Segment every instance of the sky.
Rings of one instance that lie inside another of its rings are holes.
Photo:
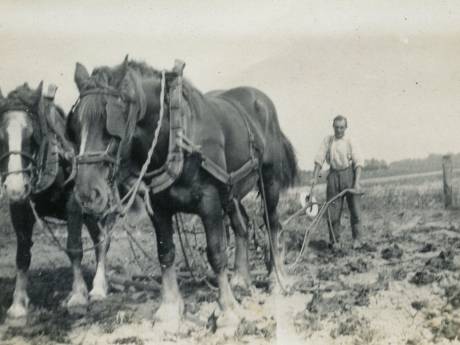
[[[460,2],[435,0],[376,1],[244,1],[240,0],[226,1],[86,1],[19,1],[1,0],[0,5],[0,87],[5,94],[24,82],[34,86],[41,80],[59,85],[56,101],[68,111],[78,95],[73,79],[75,63],[81,61],[89,70],[98,66],[119,64],[127,53],[131,58],[144,61],[156,68],[171,68],[176,57],[186,62],[185,76],[202,92],[244,85],[257,87],[267,94],[276,104],[282,129],[295,146],[301,169],[312,169],[313,158],[323,137],[332,133],[332,118],[339,113],[349,118],[349,135],[359,142],[365,157],[393,161],[405,158],[422,158],[431,153],[460,152]]]

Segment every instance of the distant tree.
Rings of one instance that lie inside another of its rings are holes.
[[[365,160],[364,165],[364,170],[369,171],[381,170],[385,170],[389,168],[389,167],[386,161],[384,160],[380,160],[373,158]]]

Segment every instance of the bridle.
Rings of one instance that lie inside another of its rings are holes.
[[[16,170],[4,172],[0,172],[0,176],[2,183],[5,177],[13,174],[28,173],[32,173],[36,171],[37,169],[37,164],[34,157],[33,156],[21,151],[16,151],[12,150],[14,151],[9,151],[4,154],[0,156],[0,164],[11,155],[18,155],[24,158],[30,163],[33,165],[23,169]]]
[[[44,152],[47,143],[46,138],[42,138],[39,149],[36,154],[32,155],[28,153],[22,151],[16,150],[11,150],[5,153],[0,156],[0,164],[2,164],[5,160],[14,155],[18,155],[23,158],[29,163],[26,168],[10,171],[0,171],[0,182],[2,186],[7,176],[17,174],[29,174],[33,186],[39,179],[39,172],[42,168],[42,164],[37,162],[37,154],[39,155],[38,159],[40,160],[40,154]],[[10,111],[24,111],[30,119],[33,116],[31,112],[28,108],[22,107],[15,107],[7,110]],[[3,114],[7,111],[3,111],[2,114]]]
[[[87,165],[105,163],[111,166],[110,173],[108,179],[109,185],[112,185],[119,171],[121,162],[121,156],[122,146],[120,142],[116,155],[111,155],[112,149],[116,144],[117,139],[113,135],[106,149],[99,151],[90,151],[84,152],[75,156],[74,163],[75,167],[72,175],[76,175],[76,169],[82,165]],[[121,99],[126,105],[132,102],[126,99],[121,92],[113,88],[105,86],[97,86],[97,87],[85,90],[81,94],[75,103],[72,107],[71,112],[73,112],[84,97],[88,95],[103,95]]]

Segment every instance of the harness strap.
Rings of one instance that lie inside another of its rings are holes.
[[[96,163],[105,162],[113,164],[117,164],[117,160],[109,155],[108,155],[106,151],[97,151],[89,153],[88,153],[84,155],[80,155],[76,157],[76,160],[77,164],[92,164]]]
[[[238,169],[230,173],[202,153],[201,147],[193,143],[185,134],[187,125],[187,116],[184,114],[182,102],[183,98],[182,73],[185,63],[176,60],[175,70],[177,77],[173,82],[169,92],[169,120],[170,124],[169,133],[169,149],[166,161],[161,167],[153,171],[148,172],[144,172],[143,177],[150,180],[149,187],[153,194],[159,193],[173,184],[182,173],[184,162],[184,151],[190,154],[194,153],[198,153],[201,159],[201,167],[219,181],[227,186],[231,189],[235,184],[257,170],[259,162],[255,152],[256,151],[255,138],[245,111],[240,105],[231,100],[225,99],[241,114],[247,130],[249,138],[250,159]]]
[[[240,114],[245,124],[248,133],[249,141],[250,160],[245,163],[238,169],[232,172],[228,172],[203,154],[200,147],[192,143],[190,139],[185,136],[182,136],[182,143],[181,147],[189,153],[198,152],[201,156],[202,160],[201,167],[221,182],[227,185],[231,188],[237,183],[245,178],[255,171],[257,171],[259,161],[255,154],[255,137],[251,128],[245,111],[242,106],[227,98],[222,97],[234,107],[235,107]]]
[[[4,154],[0,156],[0,162],[2,161],[11,155],[19,155],[23,157],[28,159],[33,165],[36,165],[36,161],[35,161],[34,157],[24,152],[20,151],[9,151]]]
[[[246,111],[240,104],[229,98],[224,96],[219,96],[223,99],[224,99],[234,107],[235,107],[243,120],[247,130],[249,139],[249,147],[251,160],[252,160],[256,159],[255,152],[256,148],[255,137],[253,132],[250,126],[247,112]]]
[[[183,151],[181,147],[182,136],[183,136],[186,126],[186,117],[182,110],[182,72],[185,65],[182,61],[176,60],[175,71],[177,73],[177,77],[173,82],[169,94],[170,133],[169,138],[169,149],[165,164],[160,168],[151,172],[146,172],[144,176],[151,179],[149,186],[153,194],[163,191],[174,183],[181,174],[182,172],[184,162]]]

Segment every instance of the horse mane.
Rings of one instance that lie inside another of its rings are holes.
[[[37,105],[37,101],[36,96],[37,89],[32,89],[26,82],[8,93],[7,97],[0,99],[0,114],[13,110],[26,110],[34,117],[33,121],[38,120],[38,114],[34,111],[35,112],[30,112],[29,109],[33,108]]]
[[[105,66],[100,66],[94,69],[86,83],[85,89],[98,88],[98,87],[116,89],[122,92],[127,90],[121,90],[122,86],[122,81],[126,78],[130,79],[131,94],[134,94],[135,102],[138,108],[136,110],[137,116],[128,116],[128,121],[133,121],[133,123],[127,123],[128,128],[136,125],[136,121],[144,117],[147,107],[147,101],[146,96],[142,89],[144,82],[150,80],[154,82],[161,80],[162,72],[150,66],[146,63],[142,61],[129,60],[126,65],[122,63],[113,67]],[[105,122],[107,118],[104,96],[96,93],[94,94],[88,94],[80,100],[79,107],[79,112],[85,116],[85,122],[95,124]],[[183,77],[183,90],[184,94],[195,109],[200,107],[200,101],[203,97],[202,93],[188,80]]]
[[[125,75],[126,71],[123,70],[123,63],[113,67],[103,66],[95,68],[92,73],[91,76],[92,81],[103,85],[104,86],[117,87],[118,84]],[[150,78],[157,79],[161,79],[162,72],[152,67],[143,61],[129,60],[127,63],[128,68],[137,73],[141,79],[146,79]],[[188,94],[203,95],[187,78],[183,78],[183,87]]]
[[[36,89],[31,89],[27,83],[25,83],[17,87],[13,90],[9,92],[7,96],[2,102],[8,107],[21,106],[25,106],[30,107],[34,105],[35,101],[35,97]]]

